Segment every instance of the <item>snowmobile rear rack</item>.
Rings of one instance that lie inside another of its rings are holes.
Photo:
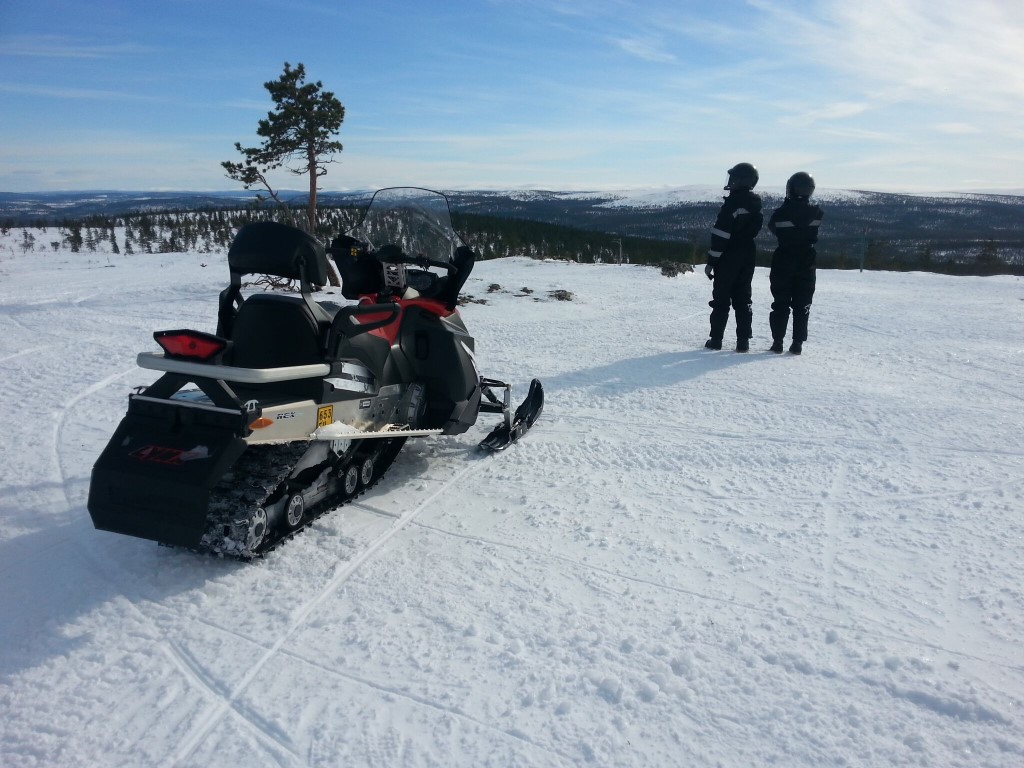
[[[197,377],[210,378],[239,383],[254,384],[273,383],[297,379],[325,377],[331,373],[331,367],[326,364],[315,364],[269,368],[247,368],[172,359],[160,353],[144,352],[138,354],[137,363],[140,368]]]

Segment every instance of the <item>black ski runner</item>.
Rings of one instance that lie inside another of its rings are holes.
[[[512,417],[495,428],[478,446],[482,449],[495,452],[504,450],[525,434],[534,424],[542,412],[544,403],[544,394],[541,382],[537,379],[533,379],[526,397],[516,410]]]

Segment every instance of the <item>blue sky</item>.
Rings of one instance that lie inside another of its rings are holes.
[[[347,107],[340,138],[345,148],[322,181],[324,190],[412,184],[446,188],[610,189],[724,183],[726,169],[740,160],[757,164],[764,185],[780,186],[796,169],[813,172],[821,187],[896,190],[1024,188],[1024,4],[1016,0],[842,0],[690,2],[686,0],[448,0],[436,3],[390,0],[245,0],[4,0],[0,5],[0,191],[98,189],[231,189],[219,162],[238,159],[232,144],[256,145],[255,124],[273,106],[262,83],[280,76],[285,61],[304,64],[310,80],[321,80]],[[280,185],[302,189],[305,179],[281,175]]]

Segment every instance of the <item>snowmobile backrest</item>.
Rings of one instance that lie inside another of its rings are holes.
[[[233,274],[265,274],[288,279],[303,280],[310,285],[326,285],[328,281],[328,266],[326,253],[323,246],[313,237],[300,229],[279,223],[267,221],[247,224],[239,230],[229,249],[228,256],[229,268]]]

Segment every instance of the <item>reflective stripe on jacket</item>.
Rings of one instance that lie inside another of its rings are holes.
[[[768,228],[777,238],[780,249],[800,251],[812,248],[817,241],[819,228],[823,215],[822,209],[805,198],[787,198],[780,207],[773,212],[768,223]]]
[[[711,246],[708,254],[709,258],[716,259],[731,250],[743,249],[748,250],[752,247],[754,239],[762,227],[763,219],[761,198],[750,190],[733,190],[723,203],[711,232]]]

